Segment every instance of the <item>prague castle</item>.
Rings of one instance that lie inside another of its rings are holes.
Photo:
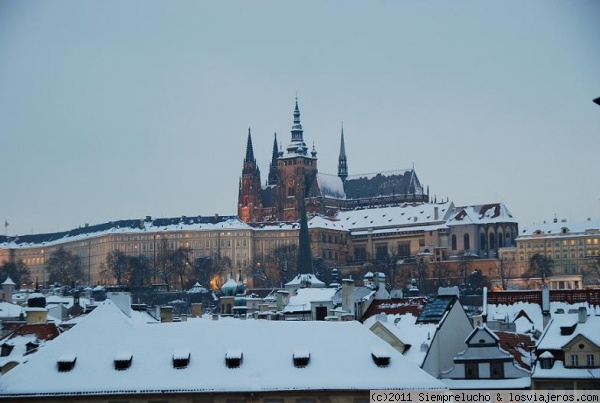
[[[133,256],[144,256],[152,267],[157,267],[157,249],[166,244],[170,249],[187,248],[191,260],[201,257],[227,257],[233,269],[243,271],[248,279],[252,268],[262,266],[278,247],[298,244],[300,210],[305,207],[309,217],[308,225],[312,255],[328,268],[362,268],[367,263],[376,265],[390,258],[406,258],[424,254],[436,261],[444,261],[460,255],[471,254],[491,261],[497,258],[499,247],[514,246],[518,231],[517,221],[502,203],[456,207],[452,201],[432,201],[417,176],[414,168],[366,175],[350,175],[345,149],[343,127],[341,132],[337,175],[318,172],[316,148],[306,146],[298,104],[296,99],[290,140],[286,147],[279,145],[275,134],[268,176],[263,184],[253,148],[252,135],[248,130],[246,150],[239,185],[236,216],[210,216],[162,218],[145,217],[92,225],[58,233],[0,236],[0,263],[23,261],[31,271],[31,282],[47,283],[46,261],[59,247],[78,255],[85,277],[81,282],[111,284],[115,279],[102,277],[108,253],[117,250]]]
[[[340,210],[399,205],[403,203],[425,203],[429,201],[429,194],[425,193],[414,169],[363,175],[349,175],[342,127],[337,175],[319,173],[317,165],[317,152],[313,144],[311,152],[305,143],[298,104],[296,100],[290,141],[285,150],[277,144],[277,136],[275,135],[267,183],[262,185],[260,173],[254,154],[251,133],[249,129],[245,156],[239,189],[238,214],[243,222],[295,221],[299,220],[299,210],[301,203],[306,203],[308,215],[322,214],[333,217]]]

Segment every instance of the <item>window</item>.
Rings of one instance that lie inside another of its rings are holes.
[[[457,250],[457,244],[456,235],[453,234],[451,238],[451,246],[452,250]]]
[[[578,359],[578,355],[576,354],[572,354],[571,357],[571,366],[575,367],[579,366]]]
[[[502,362],[494,362],[490,363],[490,374],[492,379],[503,379],[504,377],[504,366]]]
[[[594,355],[592,354],[587,354],[586,357],[586,363],[588,367],[594,367],[595,365]]]
[[[464,244],[464,249],[466,250],[470,249],[470,238],[469,234],[464,234],[463,240]]]
[[[478,363],[472,363],[468,362],[466,363],[465,364],[465,378],[468,379],[478,379],[479,377],[478,367]]]

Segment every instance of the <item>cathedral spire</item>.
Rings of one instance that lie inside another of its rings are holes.
[[[248,128],[248,134],[247,141],[246,154],[244,162],[255,162],[255,159],[253,149],[251,134],[251,130],[252,129]]]
[[[303,131],[302,126],[300,120],[300,113],[298,105],[298,100],[296,97],[295,105],[295,109],[293,115],[294,116],[292,130],[291,129],[292,138],[292,142],[297,141],[303,141]]]
[[[306,208],[303,200],[300,209],[300,219],[299,244],[297,262],[297,274],[314,274],[313,269],[312,255],[310,247],[310,238],[308,229]]]
[[[272,154],[272,159],[270,165],[267,185],[276,185],[278,178],[277,171],[278,173],[278,161],[279,153],[277,141],[277,133],[275,133],[274,138]]]
[[[342,121],[341,135],[340,150],[338,162],[338,177],[345,181],[348,175],[347,166],[347,160],[346,156],[345,147],[343,127],[343,123]]]

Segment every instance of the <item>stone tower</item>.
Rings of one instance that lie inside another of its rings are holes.
[[[250,128],[249,127],[245,158],[243,164],[242,176],[240,180],[238,200],[238,215],[242,221],[249,222],[260,221],[261,215],[260,216],[262,205],[260,196],[261,188],[260,170],[257,165],[254,155]]]

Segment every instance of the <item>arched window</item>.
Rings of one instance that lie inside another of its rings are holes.
[[[487,246],[486,237],[484,233],[480,234],[480,248],[481,250],[485,250],[487,248],[486,244]]]
[[[512,246],[512,239],[510,231],[505,234],[506,240],[506,246]]]
[[[469,234],[464,234],[463,240],[464,246],[464,250],[469,250],[470,248],[470,238]]]
[[[489,243],[490,249],[496,249],[496,244],[495,235],[494,233],[490,233],[489,236]]]
[[[452,250],[457,250],[457,242],[456,235],[453,234],[451,238],[451,246]]]
[[[504,247],[504,238],[502,232],[499,232],[498,235],[498,247],[500,248]]]

